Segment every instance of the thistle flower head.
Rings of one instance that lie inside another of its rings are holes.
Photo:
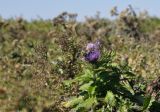
[[[87,44],[86,49],[88,52],[91,51],[98,50],[100,45],[100,43],[101,42],[97,41],[94,43],[89,43]]]
[[[86,47],[87,52],[88,51],[91,51],[95,49],[96,47],[94,43],[88,43]]]
[[[99,59],[100,55],[99,46],[100,44],[98,40],[96,43],[88,43],[86,47],[86,51],[88,52],[84,55],[86,61],[91,62],[95,62]]]
[[[85,54],[85,60],[89,62],[95,62],[99,59],[100,55],[100,53],[97,49],[96,51],[90,51],[89,53]]]

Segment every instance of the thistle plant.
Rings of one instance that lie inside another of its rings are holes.
[[[116,33],[120,36],[123,37],[121,36],[125,36],[133,38],[136,40],[141,40],[139,39],[143,37],[143,34],[141,30],[140,21],[138,18],[137,14],[136,13],[132,7],[133,6],[129,5],[128,8],[127,8],[123,11],[119,13],[118,14],[117,7],[114,7],[111,11],[111,15],[114,16],[118,16],[118,19],[116,21],[116,25],[117,23],[116,28],[117,26],[116,31],[117,29]]]
[[[89,62],[85,68],[84,66],[83,72],[72,80],[69,80],[64,83],[67,85],[69,85],[75,82],[78,82],[79,86],[79,90],[78,95],[73,97],[68,101],[62,103],[65,107],[69,107],[73,109],[73,111],[78,111],[82,112],[87,111],[93,111],[100,112],[109,111],[113,112],[114,111],[119,111],[123,112],[131,110],[134,110],[134,106],[142,105],[142,100],[141,95],[137,98],[136,93],[133,88],[134,84],[132,84],[132,82],[135,78],[135,76],[128,65],[124,66],[114,62],[113,60],[115,53],[112,51],[107,51],[104,49],[102,49],[100,57],[100,50],[97,43],[89,43],[86,48],[87,53],[84,56],[86,61]]]

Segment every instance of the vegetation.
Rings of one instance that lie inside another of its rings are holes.
[[[111,15],[116,17],[114,20],[109,20],[104,18],[100,18],[98,13],[95,17],[88,17],[83,23],[76,20],[77,15],[64,12],[52,20],[43,20],[43,19],[28,21],[22,18],[10,19],[0,19],[0,100],[0,111],[5,112],[17,111],[24,112],[84,112],[134,112],[140,112],[144,111],[156,112],[160,111],[160,61],[160,19],[155,17],[151,17],[146,13],[142,13],[136,14],[130,5],[129,7],[120,13],[115,6],[111,11]]]

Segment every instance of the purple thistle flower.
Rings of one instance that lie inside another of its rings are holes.
[[[86,49],[88,52],[91,51],[95,50],[99,50],[100,43],[101,42],[97,41],[94,43],[89,43],[87,44]]]
[[[95,62],[99,59],[100,55],[100,53],[97,49],[96,51],[91,51],[89,52],[84,56],[86,61],[91,62]]]
[[[98,40],[96,43],[88,43],[86,47],[87,52],[84,56],[84,59],[87,61],[93,63],[91,62],[96,62],[99,58],[100,57],[100,53],[99,49],[100,43]]]
[[[86,47],[86,48],[87,51],[91,51],[95,49],[96,49],[96,45],[92,43],[88,43]]]

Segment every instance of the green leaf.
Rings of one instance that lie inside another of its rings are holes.
[[[108,91],[105,98],[105,102],[111,106],[115,106],[116,102],[116,100],[114,94],[110,91]]]
[[[92,71],[88,69],[85,70],[83,75],[77,77],[75,80],[82,82],[86,82],[90,81],[93,77],[93,71]]]
[[[75,80],[67,80],[63,81],[64,85],[68,86],[72,84]]]
[[[111,66],[117,68],[120,66],[116,63],[111,63]]]
[[[83,101],[83,97],[81,95],[80,97],[76,98],[78,97],[74,97],[70,100],[66,102],[62,102],[62,105],[67,108],[69,107],[73,107],[73,106],[78,104],[82,102]]]
[[[149,106],[151,101],[151,95],[149,95],[145,97],[143,105],[143,110],[144,112],[147,108],[148,109]]]
[[[100,67],[96,69],[93,70],[98,71],[105,71],[107,69],[104,67]]]
[[[88,88],[88,92],[90,95],[94,95],[96,91],[95,90],[97,86],[91,86]]]
[[[93,107],[94,104],[97,104],[97,101],[95,97],[92,97],[85,100],[85,101],[80,103],[75,109],[77,110],[81,108],[86,108],[84,109],[88,110],[92,107]]]
[[[80,86],[79,90],[86,91],[90,90],[89,89],[89,88],[93,82],[93,81],[88,82],[90,83],[86,83],[81,86]]]
[[[128,81],[123,81],[123,87],[124,87],[129,91],[132,93],[133,96],[135,94],[134,91]]]

